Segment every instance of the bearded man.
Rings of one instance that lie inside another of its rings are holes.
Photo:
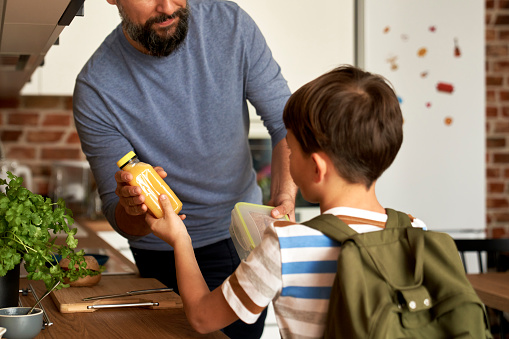
[[[178,285],[187,283],[176,279],[173,248],[152,234],[145,220],[147,207],[140,187],[127,185],[132,177],[130,173],[118,170],[115,163],[132,149],[142,161],[152,164],[183,203],[182,213],[186,215],[185,223],[190,235],[199,266],[209,288],[213,290],[232,274],[240,262],[229,234],[230,216],[235,203],[242,201],[258,204],[262,202],[261,190],[257,184],[248,142],[249,118],[247,100],[253,105],[268,131],[272,143],[271,198],[272,214],[275,219],[287,214],[293,220],[296,188],[289,174],[289,157],[282,111],[291,92],[256,23],[234,2],[217,0],[106,0],[118,8],[122,21],[96,50],[77,77],[73,100],[74,117],[83,151],[87,157],[101,196],[103,213],[116,231],[128,240],[141,276],[156,278],[178,292]],[[238,321],[223,330],[231,338],[259,338],[263,330],[265,314],[252,326]]]

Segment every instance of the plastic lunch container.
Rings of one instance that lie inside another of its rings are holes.
[[[249,254],[261,241],[265,229],[273,222],[277,220],[289,220],[286,215],[284,218],[276,219],[270,216],[270,212],[274,207],[243,202],[239,202],[235,206],[231,213],[231,223],[229,231],[238,254],[241,260],[246,259]]]

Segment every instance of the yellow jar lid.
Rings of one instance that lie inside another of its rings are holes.
[[[117,160],[117,165],[120,169],[121,168],[126,164],[134,157],[137,155],[132,151],[130,151],[118,161]]]

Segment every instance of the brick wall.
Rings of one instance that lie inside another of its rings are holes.
[[[509,237],[509,0],[486,0],[486,114],[486,151],[487,199],[486,203],[487,211],[488,236],[499,237]]]
[[[488,236],[501,237],[509,237],[509,0],[486,0],[486,132],[487,220]],[[85,160],[73,123],[71,107],[72,97],[22,97],[8,101],[0,101],[0,137],[7,157],[16,160],[31,167],[34,175],[34,184],[36,193],[47,194],[51,162],[55,160]]]
[[[10,100],[0,100],[0,139],[3,146],[4,158],[17,161],[20,165],[26,165],[31,168],[33,176],[33,192],[48,196],[48,185],[51,174],[51,163],[60,160],[85,160],[74,124],[72,113],[72,97],[40,96],[24,96]]]

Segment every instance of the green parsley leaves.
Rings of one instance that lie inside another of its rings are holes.
[[[65,203],[61,198],[55,203],[50,199],[34,193],[21,186],[23,179],[7,172],[9,180],[0,179],[0,185],[5,185],[5,193],[0,192],[0,276],[3,276],[23,260],[25,268],[28,273],[27,278],[31,280],[43,280],[47,288],[51,288],[59,279],[62,283],[56,288],[68,287],[65,281],[73,281],[88,275],[96,275],[101,272],[87,269],[83,250],[77,252],[73,251],[78,246],[78,241],[75,237],[78,228],[70,228],[74,222],[71,210],[65,207]],[[62,269],[56,260],[55,254],[59,254],[63,258],[69,257],[71,264],[68,270]],[[66,245],[59,245],[55,244],[57,234],[62,232],[67,233]],[[78,263],[78,268],[74,268],[74,263]]]

